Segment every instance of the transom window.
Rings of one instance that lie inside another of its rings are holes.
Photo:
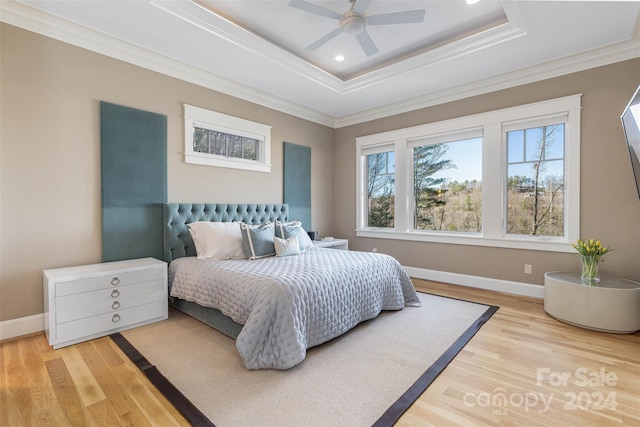
[[[271,168],[270,157],[271,127],[261,124],[184,104],[185,118],[185,162],[213,166],[269,172]]]
[[[579,235],[580,94],[568,97],[362,137],[356,139],[358,180],[357,236],[548,250],[572,252],[571,244]]]
[[[231,157],[252,160],[257,160],[259,156],[260,139],[252,138],[199,127],[194,125],[193,148],[194,152],[211,154],[227,157]]]

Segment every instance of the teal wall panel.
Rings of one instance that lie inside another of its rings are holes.
[[[154,257],[162,260],[162,203],[167,201],[167,120],[166,116],[101,101],[101,153],[102,187],[102,258],[103,262],[144,257]]]
[[[283,176],[284,186],[284,203],[289,204],[289,220],[300,220],[304,228],[309,231],[312,230],[311,213],[311,148],[290,143],[284,142],[283,152],[284,160]]]

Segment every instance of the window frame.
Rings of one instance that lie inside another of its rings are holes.
[[[362,153],[364,164],[364,181],[367,195],[365,197],[367,200],[363,206],[365,218],[365,224],[369,224],[369,219],[371,212],[369,208],[368,187],[369,189],[369,173],[368,156],[378,154],[395,153],[394,146],[390,144],[379,144],[365,148]],[[395,184],[396,178],[396,160],[394,154],[393,179],[394,183],[393,188],[394,188],[393,195],[394,201],[396,196],[395,194],[396,188]],[[390,227],[371,227],[378,229],[387,229]],[[395,202],[394,204],[394,225],[395,223]],[[388,172],[388,165],[387,170]]]
[[[543,126],[551,126],[560,124],[564,124],[563,132],[565,136],[564,140],[563,155],[562,159],[563,163],[563,178],[565,178],[563,184],[566,183],[566,175],[567,155],[566,151],[567,147],[568,139],[566,135],[566,130],[568,126],[568,114],[560,114],[541,118],[537,118],[532,120],[519,121],[516,123],[503,123],[502,128],[506,156],[504,164],[505,168],[504,179],[508,181],[508,167],[514,162],[509,162],[508,153],[508,133],[512,131],[521,130],[537,129]],[[505,181],[505,202],[503,207],[504,225],[503,233],[509,236],[528,238],[536,238],[533,236],[529,236],[513,233],[508,233],[508,183]],[[564,230],[563,236],[556,237],[548,236],[542,236],[539,238],[556,239],[563,239],[567,234],[567,215],[565,209],[563,222]],[[543,162],[548,161],[546,158]],[[566,202],[564,207],[566,209]]]
[[[482,144],[483,132],[483,127],[472,127],[474,128],[460,129],[443,133],[433,134],[426,137],[407,139],[407,147],[409,151],[409,155],[411,170],[411,177],[415,175],[414,169],[415,159],[415,148],[431,145],[454,143],[460,141],[480,138]],[[409,205],[411,210],[411,225],[415,222],[414,214],[416,209],[415,202],[415,197],[412,191],[410,195]],[[482,232],[468,231],[449,232],[456,235],[465,235],[474,236],[481,235]],[[441,234],[447,232],[440,230],[420,230],[411,228],[411,231],[422,232],[427,232]],[[413,178],[409,184],[413,190],[414,187]]]
[[[356,138],[356,237],[364,237],[524,249],[563,252],[575,252],[570,244],[579,238],[580,224],[580,126],[581,94],[564,97],[401,129]],[[477,233],[413,230],[412,159],[411,141],[436,137],[441,134],[453,133],[481,127],[483,134],[482,163],[482,231]],[[510,235],[506,233],[507,159],[506,134],[503,130],[504,125],[544,122],[565,114],[565,188],[564,237]],[[366,226],[366,163],[366,156],[362,153],[377,145],[394,145],[396,170],[395,185],[395,227],[378,229]]]
[[[227,115],[187,104],[183,104],[184,110],[185,149],[184,156],[185,163],[263,172],[271,173],[271,126]],[[209,130],[256,139],[258,143],[258,159],[256,160],[225,156],[214,154],[196,152],[193,148],[194,131],[196,127]]]

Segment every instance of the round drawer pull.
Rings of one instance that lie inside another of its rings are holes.
[[[117,301],[114,301],[112,305],[112,309],[115,309],[113,310],[120,308],[121,304]]]
[[[116,323],[120,321],[120,315],[118,314],[114,314],[112,318],[112,322]]]
[[[118,285],[120,283],[120,279],[118,277],[114,277],[114,279],[113,277],[110,283],[114,286]]]
[[[117,290],[113,290],[111,293],[111,297],[114,298],[116,298],[120,296],[120,292]]]

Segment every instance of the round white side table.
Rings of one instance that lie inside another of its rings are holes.
[[[582,285],[580,273],[549,272],[545,274],[544,289],[544,308],[547,313],[558,320],[577,326],[593,330],[612,333],[633,333],[640,330],[640,283],[611,276],[601,276],[600,281],[596,286]]]

